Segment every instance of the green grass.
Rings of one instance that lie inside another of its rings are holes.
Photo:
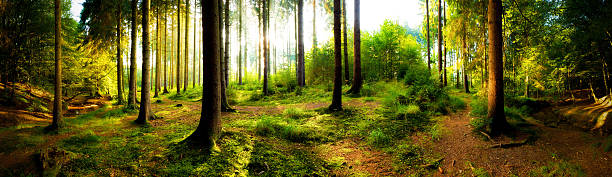
[[[391,143],[391,137],[390,137],[384,133],[381,129],[376,129],[372,131],[371,131],[367,139],[369,144],[376,147],[386,147],[390,145]]]
[[[542,166],[529,172],[529,176],[538,177],[573,177],[586,176],[586,175],[582,168],[578,165],[563,161],[551,161],[553,162],[548,162],[548,165]]]
[[[283,115],[288,118],[295,119],[307,118],[312,116],[312,114],[307,112],[300,108],[288,108],[283,111]]]

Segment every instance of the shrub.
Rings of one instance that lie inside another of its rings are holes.
[[[384,147],[388,146],[391,142],[391,138],[387,135],[379,128],[372,131],[370,133],[368,137],[368,143],[373,146],[378,147]]]

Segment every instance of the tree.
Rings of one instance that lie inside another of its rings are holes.
[[[194,2],[194,26],[194,34],[193,32],[194,36],[194,43],[193,47],[194,49],[193,56],[192,75],[192,87],[195,88],[196,84],[196,75],[197,71],[196,68],[197,54],[197,17],[196,19],[197,13],[197,5],[196,7],[197,2],[195,0]]]
[[[136,52],[137,44],[136,46],[137,36],[137,23],[136,19],[137,13],[137,4],[138,0],[132,0],[131,7],[131,39],[130,66],[129,85],[128,102],[128,106],[132,108],[135,108],[136,104],[136,94],[137,90],[136,85]]]
[[[168,56],[172,57],[172,55],[167,55],[168,50],[167,47],[168,46],[167,39],[168,36],[167,31],[168,31],[167,24],[168,19],[167,15],[168,11],[168,5],[166,4],[164,4],[164,11],[165,9],[164,16],[164,25],[163,23],[164,28],[163,33],[164,31],[164,43],[163,47],[164,53],[164,59],[165,57],[163,64],[164,70],[163,68],[164,74],[164,82],[163,80],[164,86],[164,90],[162,94],[166,94],[169,93],[168,88],[167,90],[168,81],[167,83],[168,60]]]
[[[438,69],[440,85],[443,87],[443,77],[442,68],[443,70],[442,63],[443,65],[442,56],[442,32],[442,10],[441,6],[442,4],[441,0],[439,0],[438,3]]]
[[[360,91],[363,83],[361,73],[361,45],[360,22],[360,0],[355,0],[355,7],[354,11],[355,15],[354,23],[354,52],[353,75],[353,81],[351,89],[350,88],[349,93],[356,94],[360,94]]]
[[[221,112],[234,112],[235,110],[230,107],[228,102],[226,93],[227,85],[228,80],[227,80],[228,65],[227,65],[229,58],[229,33],[228,35],[229,27],[229,0],[226,1],[224,5],[223,0],[219,0],[219,14],[221,14],[219,17],[219,31],[221,32],[225,23],[225,32],[226,36],[225,43],[223,43],[224,39],[223,38],[221,33],[220,38],[221,44],[220,48],[221,54],[220,52],[221,78]],[[226,46],[224,48],[223,44]]]
[[[61,4],[60,0],[55,0],[54,3],[55,6],[54,11],[55,25],[54,29],[55,33],[55,81],[54,88],[55,94],[54,92],[53,113],[52,122],[48,129],[49,130],[57,130],[62,124],[62,68],[62,64],[61,54],[62,50],[61,48],[62,44],[61,27]]]
[[[488,22],[489,30],[488,28],[489,38],[489,53],[488,53],[490,60],[488,67],[489,67],[489,81],[488,104],[488,113],[487,117],[491,120],[490,128],[493,135],[497,135],[508,128],[509,126],[506,120],[504,112],[503,64],[503,56],[502,19],[502,4],[501,0],[489,0],[488,9]]]
[[[222,77],[224,77],[223,82],[224,86],[222,92],[223,90],[223,99],[226,100],[225,91],[227,89],[229,81],[229,61],[230,53],[229,55],[230,47],[230,35],[229,37],[230,31],[230,20],[229,16],[230,12],[230,8],[229,3],[230,5],[230,0],[226,0],[224,10],[224,17],[225,19],[223,20],[225,28],[225,36],[224,40],[225,44],[224,46],[223,63],[224,64],[222,73],[223,73]]]
[[[220,33],[218,26],[219,24],[219,10],[218,1],[214,0],[201,0],[202,15],[204,19],[208,19],[202,21],[202,27],[203,31],[202,35],[203,43],[203,59],[202,64],[206,72],[203,72],[203,94],[202,105],[201,116],[197,129],[186,139],[191,142],[202,145],[205,147],[215,147],[215,142],[219,137],[221,129],[220,115],[221,101],[220,89],[221,85],[220,62],[220,57],[219,48],[221,44],[219,39]]]
[[[305,71],[304,66],[305,68],[304,61],[304,50],[303,19],[303,0],[298,0],[298,11],[297,9],[298,17],[297,21],[298,25],[298,30],[297,35],[298,35],[297,39],[298,43],[297,50],[298,54],[297,63],[297,76],[298,84],[301,88],[305,86],[304,70]]]
[[[428,0],[426,0],[426,15],[427,23],[426,27],[427,35],[427,62],[429,70],[431,70],[431,66],[430,51],[430,34],[429,25],[430,27],[429,20],[429,5]]]
[[[264,59],[263,78],[263,92],[264,96],[269,94],[268,89],[268,74],[269,66],[268,68],[269,63],[269,59],[268,38],[268,19],[269,13],[268,6],[269,0],[264,0],[262,1],[263,5],[263,17],[262,15],[263,23],[263,55]]]
[[[156,52],[155,71],[156,69],[155,76],[155,87],[154,96],[156,99],[159,95],[159,91],[161,90],[160,85],[161,87],[161,70],[159,70],[163,67],[161,67],[160,46],[161,48],[160,39],[161,38],[159,34],[160,28],[160,9],[159,0],[157,0],[156,15]]]
[[[148,119],[152,119],[156,117],[151,110],[150,99],[151,101],[150,93],[150,89],[151,81],[145,78],[150,78],[150,56],[149,21],[149,14],[150,0],[143,0],[142,6],[142,29],[143,33],[142,38],[142,52],[143,60],[142,71],[141,92],[141,97],[140,108],[138,117],[135,122],[139,124],[146,124]]]
[[[344,63],[345,67],[344,72],[345,70],[344,76],[345,74],[345,81],[348,82],[350,78],[349,77],[349,71],[348,52],[348,48],[347,29],[346,10],[346,0],[342,0],[342,12],[343,30],[343,36],[344,42],[343,40],[344,52]]]
[[[176,77],[177,95],[180,94],[181,86],[181,80],[180,75],[181,77],[180,65],[180,59],[181,61],[180,52],[181,48],[180,47],[180,36],[181,38],[180,31],[180,19],[181,13],[180,15],[181,4],[181,0],[177,0],[177,42],[176,51],[177,55],[176,70]]]
[[[117,14],[116,18],[117,20],[116,24],[117,46],[117,57],[116,55],[117,61],[117,83],[118,91],[117,100],[117,104],[122,105],[124,101],[123,96],[123,63],[121,51],[122,50],[121,45],[122,32],[121,25],[122,27],[121,11],[122,7],[121,6],[122,3],[118,3],[117,6]]]
[[[243,30],[242,17],[243,9],[242,0],[238,0],[238,8],[239,12],[238,17],[238,34],[239,48],[238,64],[238,85],[242,85],[242,60],[243,56],[242,49],[243,45],[242,44],[242,36]],[[245,66],[246,68],[246,63]]]
[[[186,2],[185,9],[186,7],[185,14],[185,52],[184,57],[185,55],[184,62],[184,69],[183,73],[184,78],[183,79],[184,82],[183,87],[184,85],[183,91],[186,91],[189,84],[189,71],[188,73],[189,57],[189,15],[190,11],[189,6],[190,0],[186,0]]]
[[[334,12],[333,18],[334,28],[333,26],[334,34],[334,56],[335,60],[334,79],[334,86],[333,91],[332,102],[330,106],[329,105],[329,110],[334,111],[338,111],[342,110],[342,54],[341,49],[342,51],[341,44],[341,23],[340,0],[334,0],[334,8],[333,6]]]

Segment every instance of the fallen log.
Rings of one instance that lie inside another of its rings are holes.
[[[490,146],[489,148],[508,148],[521,146],[527,144],[527,139],[524,139],[524,140],[516,142],[505,143],[501,143]]]

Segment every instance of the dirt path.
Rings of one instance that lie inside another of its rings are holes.
[[[472,118],[469,114],[470,110],[469,104],[470,100],[468,99],[467,109],[450,115],[448,119],[444,120],[443,124],[449,132],[437,142],[435,142],[434,149],[445,157],[441,167],[445,173],[438,173],[434,176],[455,176],[468,175],[472,174],[473,169],[482,168],[493,176],[508,176],[512,175],[527,176],[531,170],[547,165],[551,162],[560,161],[566,161],[581,166],[587,176],[609,176],[612,172],[612,162],[610,159],[610,152],[606,153],[600,148],[592,145],[598,141],[593,135],[584,132],[545,127],[531,127],[537,130],[538,139],[534,143],[512,148],[503,149],[501,148],[488,148],[494,143],[483,140],[472,132],[472,127],[468,124]],[[508,137],[495,140],[498,141],[509,141]]]

